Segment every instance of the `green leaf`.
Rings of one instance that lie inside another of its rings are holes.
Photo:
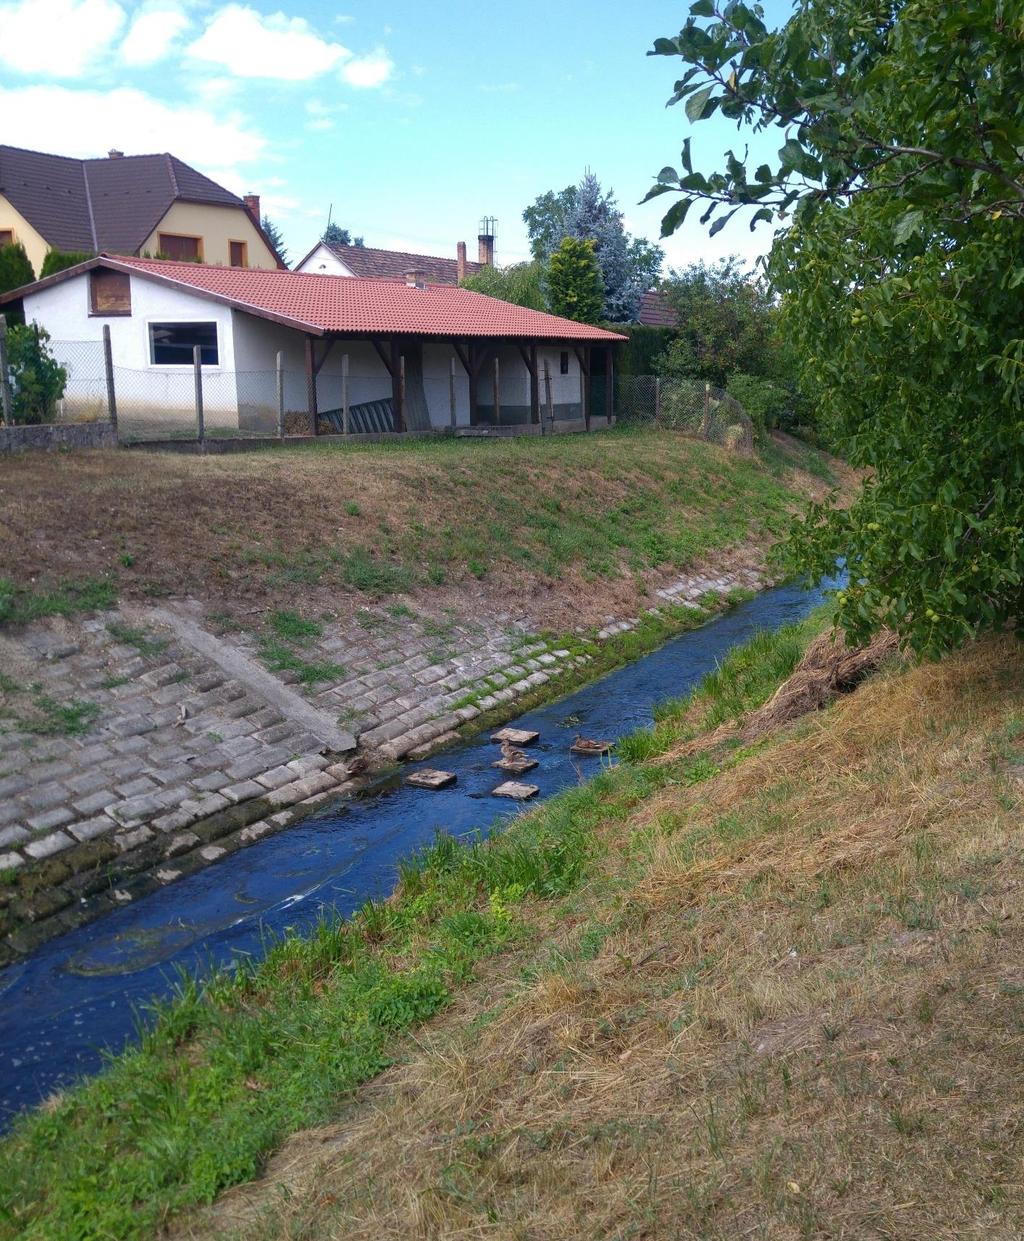
[[[918,235],[922,232],[924,220],[923,213],[920,209],[906,213],[898,220],[893,234],[895,242],[900,245],[905,244],[913,235]]]
[[[701,119],[705,108],[715,88],[711,85],[697,92],[688,99],[685,108],[686,116],[692,123]]]
[[[713,0],[697,0],[691,6],[689,11],[691,16],[696,16],[713,17],[715,14]]]
[[[684,140],[681,155],[681,163],[687,173],[693,173],[690,150],[691,140],[687,136]],[[1020,270],[1024,273],[1024,269]]]
[[[661,238],[670,237],[682,224],[685,219],[693,200],[689,199],[681,199],[672,205],[662,220],[661,231]]]

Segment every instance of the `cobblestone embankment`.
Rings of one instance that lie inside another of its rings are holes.
[[[370,759],[392,762],[440,747],[486,711],[514,714],[516,702],[594,658],[580,642],[538,640],[524,620],[497,617],[472,623],[415,616],[407,607],[363,609],[353,621],[326,624],[302,648],[300,666],[268,676],[258,635],[197,633],[196,616],[184,610],[125,610],[78,621],[51,620],[0,637],[0,936],[0,964],[59,934],[253,843],[352,787],[350,748],[355,739]],[[658,609],[769,584],[753,561],[722,575],[690,574],[660,590]],[[635,627],[639,618],[609,618],[598,642]],[[329,677],[303,690],[303,669],[314,663]]]

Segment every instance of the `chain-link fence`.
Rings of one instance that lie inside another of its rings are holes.
[[[739,402],[727,391],[697,380],[681,379],[663,379],[652,376],[619,376],[616,385],[616,414],[619,422],[654,425],[662,428],[680,431],[722,445],[735,451],[753,451],[753,424]]]

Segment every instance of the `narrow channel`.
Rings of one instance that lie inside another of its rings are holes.
[[[458,775],[458,784],[436,793],[393,783],[372,794],[334,803],[295,827],[264,840],[98,921],[46,944],[32,956],[0,972],[0,1131],[19,1110],[35,1105],[57,1089],[100,1068],[106,1051],[117,1051],[135,1038],[139,1011],[148,1001],[169,995],[180,972],[199,973],[260,952],[267,936],[309,928],[325,910],[347,916],[369,898],[385,895],[393,888],[399,860],[430,841],[438,828],[455,835],[497,830],[509,817],[490,793],[503,777],[491,765],[498,749],[484,735],[444,752],[443,768]],[[760,629],[774,629],[803,617],[821,602],[832,581],[812,590],[789,584],[771,590],[562,699],[524,715],[516,724],[541,733],[531,753],[541,761],[528,777],[546,798],[598,770],[601,760],[570,755],[569,746],[576,732],[612,740],[650,724],[656,703],[691,690],[730,650]]]

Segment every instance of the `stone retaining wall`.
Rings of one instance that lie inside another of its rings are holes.
[[[104,421],[85,423],[0,426],[0,454],[30,451],[50,451],[80,448],[114,448],[118,446],[116,429],[112,423]]]

